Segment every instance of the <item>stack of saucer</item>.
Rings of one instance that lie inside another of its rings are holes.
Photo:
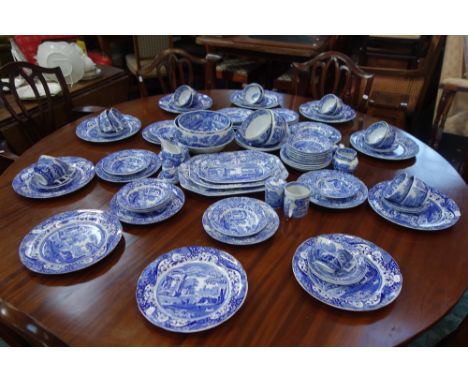
[[[185,201],[185,198],[182,190],[175,185],[155,179],[142,179],[131,182],[120,189],[111,201],[110,212],[118,217],[122,222],[141,225],[159,222],[168,219],[177,213],[182,207]]]

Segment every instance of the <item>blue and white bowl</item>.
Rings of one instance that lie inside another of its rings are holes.
[[[70,181],[75,169],[66,162],[61,159],[46,155],[41,155],[38,160],[38,161],[34,166],[34,180],[36,185],[49,188],[63,185]]]
[[[377,150],[384,151],[388,150],[389,151],[393,150],[393,145],[395,141],[396,135],[396,130],[390,125],[384,121],[379,121],[370,125],[365,131],[364,139],[366,144],[372,149]]]
[[[429,190],[427,185],[420,179],[414,176],[410,176],[412,181],[408,192],[401,202],[400,204],[404,207],[411,208],[415,208],[419,207],[424,204],[428,197]]]
[[[246,104],[252,105],[260,103],[263,99],[264,94],[264,90],[262,86],[256,83],[253,83],[246,85],[242,92],[243,99]]]
[[[186,85],[181,85],[174,91],[173,96],[173,101],[176,107],[189,107],[192,105],[194,97],[195,91],[190,86]]]
[[[273,112],[272,120],[272,124],[271,128],[270,135],[264,145],[268,147],[270,146],[274,146],[280,143],[284,139],[287,134],[287,124],[282,116]]]
[[[246,143],[251,146],[256,146],[269,145],[267,142],[269,141],[272,134],[273,125],[275,120],[275,116],[273,112],[265,109],[261,109],[256,111],[249,116],[242,124],[239,128],[238,131],[241,136]]]
[[[389,182],[383,193],[383,197],[392,203],[399,205],[398,204],[404,199],[408,192],[411,186],[412,182],[411,176],[407,173],[403,173],[398,175],[393,179]]]
[[[343,105],[341,99],[335,95],[333,94],[327,94],[322,97],[319,103],[319,109],[322,114],[327,115],[335,115],[340,113]]]
[[[111,108],[103,111],[98,117],[98,128],[101,134],[105,136],[117,136],[122,134],[126,129],[125,119],[123,115],[115,108]]]

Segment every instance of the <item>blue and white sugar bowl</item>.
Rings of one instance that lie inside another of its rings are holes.
[[[173,103],[178,107],[189,107],[192,105],[195,93],[194,89],[187,85],[181,85],[174,91],[173,96]]]
[[[365,144],[371,149],[375,151],[387,152],[393,150],[393,146],[395,142],[396,136],[396,132],[395,128],[384,121],[379,121],[372,124],[365,130],[364,139]]]
[[[354,172],[358,164],[358,159],[356,150],[350,148],[342,147],[338,147],[335,151],[333,156],[332,163],[334,169],[340,171],[350,173]]]
[[[305,184],[295,181],[296,182],[291,182],[285,185],[284,190],[284,195],[283,212],[287,218],[301,218],[307,215],[309,207],[309,200],[311,192],[309,188]]]
[[[71,166],[64,161],[54,157],[46,155],[42,155],[38,160],[33,169],[34,171],[34,180],[37,184],[41,186],[48,187],[60,185],[66,183],[70,179],[74,172],[75,168]]]
[[[262,86],[256,83],[252,83],[245,86],[242,92],[242,96],[245,103],[251,105],[253,105],[259,103],[263,100],[264,94],[264,90]]]
[[[273,208],[279,208],[283,206],[284,194],[284,188],[286,184],[286,181],[277,177],[269,177],[265,182],[265,202]]]

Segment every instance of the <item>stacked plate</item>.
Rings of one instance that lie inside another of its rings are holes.
[[[158,121],[150,124],[142,131],[142,135],[143,139],[150,143],[159,145],[161,144],[159,136],[163,132],[169,129],[174,129],[176,125],[175,124],[174,120],[165,120],[161,121]]]
[[[206,232],[213,238],[224,243],[236,245],[249,245],[259,243],[266,240],[275,234],[279,226],[279,218],[276,212],[267,204],[256,199],[245,197],[230,197],[232,198],[223,199],[210,206],[205,212],[202,219],[203,226]]]
[[[324,135],[318,134],[314,131],[309,129],[298,130],[295,134],[290,135],[286,143],[281,149],[280,154],[281,158],[287,165],[300,171],[307,171],[320,169],[328,166],[331,162],[335,145],[333,141],[332,141]]]
[[[209,196],[223,196],[259,192],[264,191],[265,181],[269,178],[273,176],[283,179],[287,178],[289,174],[281,162],[276,156],[258,151],[247,150],[243,151],[225,152],[217,154],[206,154],[196,156],[181,164],[178,169],[180,183],[183,188],[202,195]]]
[[[182,190],[170,183],[155,179],[141,179],[132,182],[121,188],[111,201],[110,208],[110,212],[115,215],[123,222],[133,224],[142,225],[156,223],[167,219],[175,215],[181,209],[185,202],[185,198]]]
[[[158,155],[148,150],[132,149],[115,152],[105,157],[96,164],[96,174],[102,179],[110,182],[121,183],[126,183],[137,179],[149,177],[157,172],[161,165],[161,162]]]
[[[301,286],[311,295],[318,300],[328,305],[341,309],[351,311],[369,311],[382,308],[395,300],[401,291],[403,279],[397,263],[387,252],[370,242],[355,236],[340,234],[328,234],[314,237],[307,240],[300,245],[293,256],[292,265],[294,275]]]

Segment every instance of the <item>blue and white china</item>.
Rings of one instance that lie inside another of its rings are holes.
[[[161,109],[166,111],[170,113],[177,114],[191,111],[200,110],[205,110],[210,109],[213,103],[212,98],[207,95],[196,92],[194,95],[192,103],[190,107],[180,107],[176,106],[173,100],[173,94],[169,94],[164,96],[160,99],[158,104]]]
[[[111,108],[107,110],[107,115],[110,123],[115,133],[119,133],[125,129],[125,119],[124,115],[117,109],[115,108]]]
[[[122,183],[126,183],[135,180],[149,177],[157,172],[161,166],[161,162],[158,155],[148,150],[131,149],[129,150],[124,150],[112,153],[99,161],[96,165],[96,173],[98,177],[109,182]],[[119,163],[120,169],[120,175],[109,174],[104,167],[104,163],[111,163],[115,162]],[[127,170],[136,168],[134,166],[139,166],[139,162],[135,165],[134,160],[135,156],[143,159],[148,165],[140,171],[129,174]],[[122,159],[121,163],[118,159]]]
[[[288,154],[291,156],[293,154],[305,155],[310,154],[315,155],[326,154],[333,150],[334,144],[326,137],[316,133],[308,129],[303,129],[298,131],[294,134],[289,137],[287,143]]]
[[[284,215],[288,218],[301,218],[307,215],[309,207],[310,189],[306,185],[299,182],[290,182],[285,185],[284,190],[284,196],[283,209]]]
[[[331,114],[323,114],[320,110],[320,101],[311,101],[300,105],[299,110],[300,114],[307,118],[318,122],[329,123],[342,123],[351,121],[355,118],[357,114],[355,110],[348,105],[343,104],[341,109],[339,113],[330,115]]]
[[[264,90],[262,86],[256,83],[252,83],[247,85],[246,85],[242,91],[242,94],[244,103],[250,105],[254,105],[259,103],[263,100],[264,94]]]
[[[394,145],[396,134],[395,128],[384,121],[379,121],[372,124],[365,130],[364,139],[365,142],[371,149],[383,151],[383,152],[392,150]]]
[[[357,168],[358,162],[357,153],[354,149],[348,148],[342,147],[344,148],[337,148],[334,153],[332,161],[333,167],[336,170],[351,173]]]
[[[406,173],[399,174],[390,181],[383,194],[384,198],[392,203],[399,204],[404,198],[407,194],[410,188],[412,183],[412,179],[410,175]]]
[[[313,241],[308,249],[308,255],[307,259],[308,263],[309,271],[315,276],[326,282],[339,285],[346,285],[355,284],[363,279],[367,271],[367,265],[363,256],[355,250],[352,246],[345,242],[339,242],[332,240],[325,236],[319,236]]]
[[[318,300],[330,306],[340,309],[351,311],[370,311],[382,308],[393,302],[401,292],[403,280],[399,267],[393,258],[381,248],[370,242],[355,236],[340,234],[328,234],[311,238],[303,242],[296,251],[292,260],[292,267],[295,278],[305,291]],[[325,238],[334,242],[341,243],[351,246],[356,255],[364,258],[367,269],[365,275],[359,282],[349,285],[340,285],[327,282],[314,275],[309,268],[308,258],[311,250],[318,238]]]
[[[323,207],[335,209],[344,209],[356,207],[366,201],[368,194],[367,186],[359,179],[353,175],[335,170],[321,170],[308,172],[299,177],[298,181],[308,186],[311,191],[310,200],[312,203]]]
[[[174,120],[163,120],[165,121],[160,121],[152,123],[146,127],[142,132],[142,137],[147,141],[154,144],[160,144],[160,140],[158,134],[162,132],[162,131],[166,132],[172,130],[170,129],[175,129],[175,125]]]
[[[289,125],[298,123],[299,119],[299,114],[295,111],[290,109],[284,108],[276,108],[271,110],[278,115]]]
[[[125,121],[123,116],[117,109],[113,108],[111,109],[107,109],[100,113],[97,118],[98,124],[98,128],[101,134],[105,137],[112,137],[120,135],[124,132],[125,128]]]
[[[268,110],[257,110],[248,117],[238,129],[238,134],[240,134],[246,143],[252,146],[260,146],[266,143],[270,136],[272,128],[274,121],[274,115],[272,111]]]
[[[95,169],[93,163],[86,159],[78,157],[58,157],[58,159],[66,163],[71,170],[70,179],[62,184],[51,186],[44,186],[37,183],[35,168],[36,164],[32,164],[18,173],[11,184],[15,192],[25,197],[39,199],[52,198],[72,193],[82,188],[92,180],[95,174]]]
[[[41,155],[36,163],[34,167],[34,177],[37,185],[46,187],[54,187],[61,186],[71,181],[73,173],[76,169],[74,167],[70,167],[66,162],[58,158],[46,155]]]
[[[116,203],[122,208],[134,212],[143,213],[155,211],[159,212],[169,203],[172,197],[172,187],[167,184],[156,179],[140,179],[127,184],[118,191],[116,195]]]
[[[237,107],[227,107],[229,108],[224,108],[216,111],[229,117],[233,125],[236,126],[240,125],[247,119],[249,115],[253,113],[253,110]]]
[[[283,206],[284,198],[284,188],[286,184],[286,180],[275,177],[271,177],[265,181],[265,202],[273,208],[280,208]]]
[[[131,211],[121,207],[117,202],[117,195],[114,195],[110,203],[110,207],[109,212],[117,216],[121,222],[137,225],[145,225],[157,223],[169,219],[180,211],[185,202],[185,197],[183,191],[178,187],[170,183],[166,183],[171,189],[171,194],[170,202],[161,210],[146,212],[142,213]]]
[[[326,136],[332,143],[336,144],[341,140],[342,136],[340,132],[335,128],[324,123],[316,122],[300,122],[288,126],[288,129],[291,136],[300,130],[308,130],[314,133],[320,134]]]
[[[326,115],[330,115],[332,116],[340,113],[343,105],[341,99],[336,96],[337,95],[331,94],[326,94],[320,99],[319,104],[319,109],[322,114]]]
[[[178,248],[163,254],[145,268],[138,280],[136,290],[136,299],[138,308],[143,316],[154,325],[167,331],[186,333],[197,332],[210,329],[219,325],[231,318],[240,308],[245,300],[248,288],[247,275],[239,261],[228,253],[215,248],[194,246]]]
[[[282,161],[290,167],[295,169],[299,171],[307,171],[318,170],[327,167],[331,163],[332,159],[332,153],[330,153],[326,156],[325,156],[311,160],[310,159],[302,160],[297,160],[299,159],[289,157],[286,146],[285,144],[280,151],[280,157]]]
[[[264,229],[268,221],[266,213],[263,206],[263,203],[256,199],[245,197],[233,197],[223,199],[215,203],[209,208],[208,215],[212,227],[223,235],[234,237],[244,237],[254,235]]]
[[[375,151],[368,146],[365,141],[365,130],[355,132],[351,135],[350,140],[351,145],[358,151],[362,153],[375,158],[394,161],[411,159],[416,156],[419,151],[419,147],[417,143],[405,133],[395,127],[396,131],[395,143],[392,147],[394,150],[386,152]]]
[[[60,213],[49,218],[37,225],[25,236],[20,245],[19,251],[20,261],[29,269],[40,274],[65,274],[86,268],[100,261],[113,251],[122,237],[122,227],[117,218],[106,212],[98,210],[77,210]]]
[[[188,108],[192,105],[194,97],[195,91],[190,86],[186,85],[181,85],[174,91],[173,96],[173,102],[176,107],[183,108]]]
[[[271,129],[270,134],[263,146],[267,147],[271,147],[278,144],[281,144],[287,136],[288,131],[287,128],[287,124],[283,118],[280,114],[273,113]]]
[[[238,130],[235,134],[235,140],[238,145],[243,148],[247,150],[255,151],[268,152],[272,152],[280,150],[281,148],[285,143],[287,139],[286,133],[282,141],[277,144],[268,146],[269,145],[256,146],[252,146],[247,142],[245,140]]]
[[[127,176],[139,173],[146,169],[151,163],[152,156],[149,151],[137,150],[123,150],[110,155],[102,159],[102,168],[107,174],[119,176]]]
[[[387,220],[401,226],[413,229],[427,231],[433,231],[446,229],[454,225],[459,219],[461,215],[460,209],[453,200],[439,191],[430,187],[427,199],[424,203],[424,209],[421,213],[405,212],[399,211],[393,208],[384,202],[384,193],[389,185],[390,181],[385,181],[377,184],[369,190],[368,200],[370,205],[375,212]]]
[[[244,100],[243,95],[241,90],[233,92],[230,97],[230,101],[235,105],[240,107],[254,109],[268,109],[273,108],[279,106],[279,94],[271,91],[265,90],[263,98],[261,102],[254,104],[247,104]]]
[[[411,185],[407,194],[400,203],[404,207],[411,208],[415,208],[419,207],[424,204],[428,197],[429,190],[427,185],[420,179],[414,176],[411,176],[411,181],[412,179]]]
[[[117,134],[105,134],[101,132],[98,117],[92,117],[79,123],[76,129],[76,134],[79,138],[89,142],[100,143],[113,142],[122,140],[130,137],[136,134],[141,129],[141,121],[136,117],[129,115],[124,115],[124,129]]]
[[[240,237],[236,237],[222,234],[213,224],[213,222],[210,218],[210,215],[213,205],[206,210],[202,218],[202,223],[204,228],[208,235],[214,239],[227,244],[244,246],[245,245],[253,245],[265,241],[274,235],[279,227],[280,221],[277,213],[268,205],[262,201],[258,201],[264,210],[267,218],[267,224],[263,229],[256,234],[250,236]]]
[[[162,161],[162,167],[161,171],[158,175],[159,180],[173,184],[175,184],[179,183],[178,171],[174,161],[173,161],[169,159],[166,159]]]
[[[380,200],[385,206],[396,211],[412,214],[419,214],[426,210],[430,205],[430,203],[427,198],[419,206],[415,207],[406,207],[396,203],[392,202],[384,197]]]

